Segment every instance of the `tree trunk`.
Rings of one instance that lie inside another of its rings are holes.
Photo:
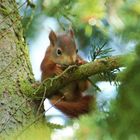
[[[26,85],[33,83],[34,81],[33,75],[30,62],[29,59],[29,55],[27,47],[23,37],[23,29],[21,23],[21,19],[18,12],[18,8],[16,4],[15,0],[0,0],[0,140],[5,134],[9,134],[9,132],[22,128],[30,122],[30,120],[34,118],[34,111],[36,106],[35,105],[30,98],[26,96],[29,93],[24,93]]]

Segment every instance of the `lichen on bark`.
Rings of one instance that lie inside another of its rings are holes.
[[[10,131],[13,131],[19,128],[21,128],[28,124],[30,120],[34,119],[34,115],[35,105],[30,98],[26,96],[26,95],[22,89],[21,85],[22,81],[26,81],[27,83],[31,85],[34,81],[33,72],[32,74],[31,65],[29,59],[29,55],[25,41],[23,38],[23,31],[19,14],[18,13],[18,9],[15,1],[6,0],[8,1],[3,1],[0,3],[1,7],[0,12],[0,62],[0,111],[1,109],[0,118],[0,135],[1,137],[5,135],[9,134]]]

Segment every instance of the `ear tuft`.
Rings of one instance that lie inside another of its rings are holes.
[[[57,37],[54,31],[52,29],[49,35],[49,39],[52,45],[54,46],[57,39]]]
[[[74,33],[73,29],[70,28],[69,31],[70,36],[73,38],[74,38]]]

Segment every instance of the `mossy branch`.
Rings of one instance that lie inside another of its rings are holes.
[[[69,66],[60,76],[56,76],[53,78],[48,79],[42,82],[42,83],[34,93],[33,97],[34,96],[36,98],[42,98],[44,89],[45,89],[47,93],[46,96],[47,97],[54,94],[54,92],[68,84],[76,80],[85,79],[93,75],[95,75],[99,73],[113,70],[123,66],[123,64],[120,56],[113,56],[115,57],[110,57],[98,59],[94,61],[87,63],[78,67],[73,67],[69,68]]]

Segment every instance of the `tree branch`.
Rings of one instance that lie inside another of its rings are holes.
[[[124,65],[123,64],[121,61],[121,56],[114,56],[116,57],[111,57],[98,59],[92,62],[87,63],[78,67],[73,66],[69,67],[60,75],[53,78],[48,79],[42,82],[42,83],[34,93],[33,97],[34,96],[36,98],[42,98],[44,89],[44,86],[47,93],[46,96],[49,97],[49,96],[54,94],[54,91],[56,91],[60,89],[66,85],[76,80],[85,79],[93,75],[104,72],[113,70],[118,68]]]

